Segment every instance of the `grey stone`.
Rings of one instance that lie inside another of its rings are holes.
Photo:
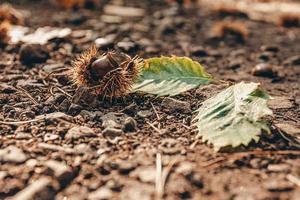
[[[78,114],[79,114],[82,109],[82,106],[78,105],[79,104],[74,104],[72,103],[69,108],[68,110],[68,114],[72,115],[73,116],[77,115]]]
[[[92,137],[96,135],[94,131],[90,128],[85,126],[77,126],[79,127],[74,127],[68,130],[67,134],[65,136],[66,139],[71,140],[75,140],[86,137]]]
[[[175,112],[190,113],[191,111],[191,107],[190,103],[183,101],[178,100],[168,97],[166,97],[162,102],[162,107],[166,108],[170,113]]]
[[[122,129],[125,122],[125,119],[129,117],[129,116],[123,113],[121,113],[109,112],[101,117],[102,122],[102,126],[105,128],[109,128],[107,127],[113,128],[117,128]]]
[[[40,63],[44,62],[48,59],[49,55],[49,53],[46,47],[42,45],[38,44],[25,44],[21,46],[19,54],[20,56],[20,60],[23,64],[30,65],[36,63]]]
[[[154,113],[149,110],[142,110],[144,111],[139,111],[137,112],[137,116],[143,118],[147,118],[153,115],[153,114]]]
[[[115,128],[108,127],[106,128],[102,131],[102,134],[106,137],[108,137],[112,139],[116,137],[121,136],[123,134],[123,130]]]
[[[137,123],[136,120],[131,117],[128,117],[125,119],[124,126],[123,130],[126,132],[131,132],[135,131],[137,127]]]

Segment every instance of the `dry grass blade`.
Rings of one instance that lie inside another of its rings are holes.
[[[160,153],[157,153],[156,156],[156,197],[157,199],[161,199],[163,198],[165,186],[168,178],[173,167],[177,162],[178,161],[177,159],[173,159],[168,165],[165,169],[162,170],[162,157]]]
[[[20,87],[15,88],[20,92],[26,95],[35,105],[39,105],[39,104],[26,90]]]
[[[162,168],[162,157],[160,153],[157,153],[156,156],[156,180],[155,184],[156,190],[156,198],[158,199],[162,199],[163,195],[163,185]]]
[[[162,131],[149,122],[146,122],[149,126],[155,130],[159,135],[162,135],[163,134]]]

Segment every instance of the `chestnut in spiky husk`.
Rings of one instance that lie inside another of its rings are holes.
[[[137,57],[132,58],[128,55],[123,53],[119,53],[111,51],[99,56],[98,52],[96,47],[92,47],[87,51],[82,54],[72,63],[73,67],[73,81],[76,85],[88,87],[90,89],[97,95],[110,98],[124,96],[126,95],[137,78],[139,74],[139,67],[141,63],[141,59]]]

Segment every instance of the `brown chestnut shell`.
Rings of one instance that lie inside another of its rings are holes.
[[[107,97],[111,99],[114,97],[119,97],[124,96],[127,94],[137,78],[138,78],[141,64],[142,60],[137,57],[132,58],[127,54],[110,51],[104,54],[99,56],[96,47],[93,47],[88,50],[82,54],[72,63],[73,67],[72,79],[75,84],[79,86],[84,86],[90,89],[94,93],[99,96],[106,98]]]

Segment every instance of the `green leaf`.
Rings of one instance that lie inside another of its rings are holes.
[[[257,142],[262,131],[269,133],[271,133],[266,123],[261,118],[266,115],[272,115],[272,111],[267,106],[267,100],[271,98],[265,93],[259,89],[259,84],[255,83],[246,83],[242,82],[228,88],[204,102],[202,106],[197,111],[198,113],[194,120],[198,130],[198,137],[202,137],[203,141],[213,145],[216,151],[220,150],[221,148],[230,146],[235,147],[242,145],[248,145],[253,140]]]
[[[198,62],[194,61],[189,58],[185,57],[160,57],[146,59],[142,68],[141,75],[137,83],[133,87],[132,93],[139,91],[152,94],[155,94],[159,96],[163,96],[167,95],[174,96],[181,93],[199,86],[199,85],[206,84],[212,81],[212,78],[204,69]]]

